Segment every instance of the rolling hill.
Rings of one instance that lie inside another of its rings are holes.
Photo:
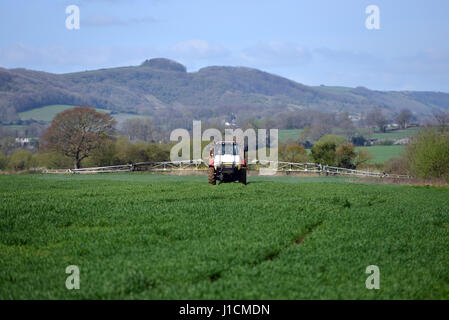
[[[187,72],[185,66],[167,59],[159,58],[145,61],[142,65],[63,74],[54,74],[23,69],[8,69],[0,68],[0,115],[2,120],[11,115],[48,105],[85,105],[118,112],[153,115],[167,115],[175,111],[191,113],[206,118],[233,112],[245,112],[253,116],[264,115],[284,110],[307,109],[334,112],[346,111],[354,115],[373,108],[382,108],[386,114],[395,115],[401,108],[408,108],[418,117],[430,115],[433,110],[449,110],[449,94],[439,92],[375,91],[360,87],[354,88],[321,86],[317,87],[308,86],[260,70],[243,67],[207,67],[195,72]]]

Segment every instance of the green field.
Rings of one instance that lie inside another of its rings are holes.
[[[360,133],[365,135],[371,138],[381,140],[394,140],[413,137],[415,135],[422,129],[418,127],[413,127],[407,129],[401,130],[389,131],[385,133],[372,133],[367,129],[358,129]],[[303,129],[280,129],[279,132],[279,141],[284,142],[288,139],[297,140]]]
[[[417,134],[421,129],[422,128],[417,127],[407,128],[409,129],[391,131],[384,133],[376,133],[372,135],[372,138],[382,140],[391,140],[398,139],[409,138]]]
[[[43,107],[32,109],[31,110],[19,113],[20,120],[30,120],[32,119],[40,121],[51,121],[57,113],[61,112],[74,107],[70,105],[52,105]],[[109,111],[102,109],[95,109],[100,112],[108,113]]]
[[[46,121],[50,122],[54,117],[58,113],[74,107],[70,105],[49,105],[51,106],[46,106],[39,108],[31,109],[31,110],[19,113],[20,120],[30,120],[32,119],[40,121]],[[118,123],[120,123],[128,119],[135,118],[144,118],[145,116],[128,113],[120,113],[112,115]],[[104,109],[96,108],[97,112],[108,113],[111,111]]]
[[[394,130],[388,131],[384,133],[380,132],[373,132],[373,130],[372,129],[362,128],[357,129],[359,133],[365,136],[373,139],[384,140],[393,140],[413,137],[415,135],[423,128],[420,127],[411,127],[411,128],[400,130]]]
[[[382,146],[381,144],[381,146],[359,147],[356,149],[363,149],[367,150],[373,155],[373,159],[369,162],[372,164],[381,164],[390,159],[395,158],[399,158],[404,151],[406,146],[400,145]]]
[[[248,186],[235,183],[211,186],[206,183],[206,177],[185,177],[144,174],[110,174],[106,175],[0,175],[0,299],[219,299],[449,299],[449,189],[445,188],[350,183],[341,178],[250,177]],[[80,269],[80,290],[67,291],[65,268],[76,264]],[[368,275],[364,272],[369,264],[380,267],[380,290],[369,290],[364,286]]]
[[[300,133],[304,130],[302,129],[280,129],[278,135],[279,142],[284,142],[288,139],[292,139],[294,141],[298,140]]]

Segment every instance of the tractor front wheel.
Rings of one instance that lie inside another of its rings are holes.
[[[208,172],[208,183],[212,185],[216,185],[216,182],[215,171],[214,167],[209,167]]]

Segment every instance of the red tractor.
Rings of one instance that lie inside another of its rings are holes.
[[[219,141],[214,144],[210,151],[209,163],[208,180],[209,184],[215,185],[217,180],[221,182],[232,182],[237,181],[246,185],[247,169],[244,152],[244,150],[240,144],[234,141]]]

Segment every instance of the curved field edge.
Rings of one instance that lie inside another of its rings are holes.
[[[346,183],[344,179],[272,177],[250,177],[247,187],[236,183],[209,186],[204,177],[166,176],[143,174],[112,174],[108,175],[76,176],[30,175],[0,176],[0,299],[449,299],[449,190],[445,188]],[[67,291],[65,267],[76,264],[80,269],[80,290]],[[376,264],[380,269],[380,290],[367,290],[365,268]]]

